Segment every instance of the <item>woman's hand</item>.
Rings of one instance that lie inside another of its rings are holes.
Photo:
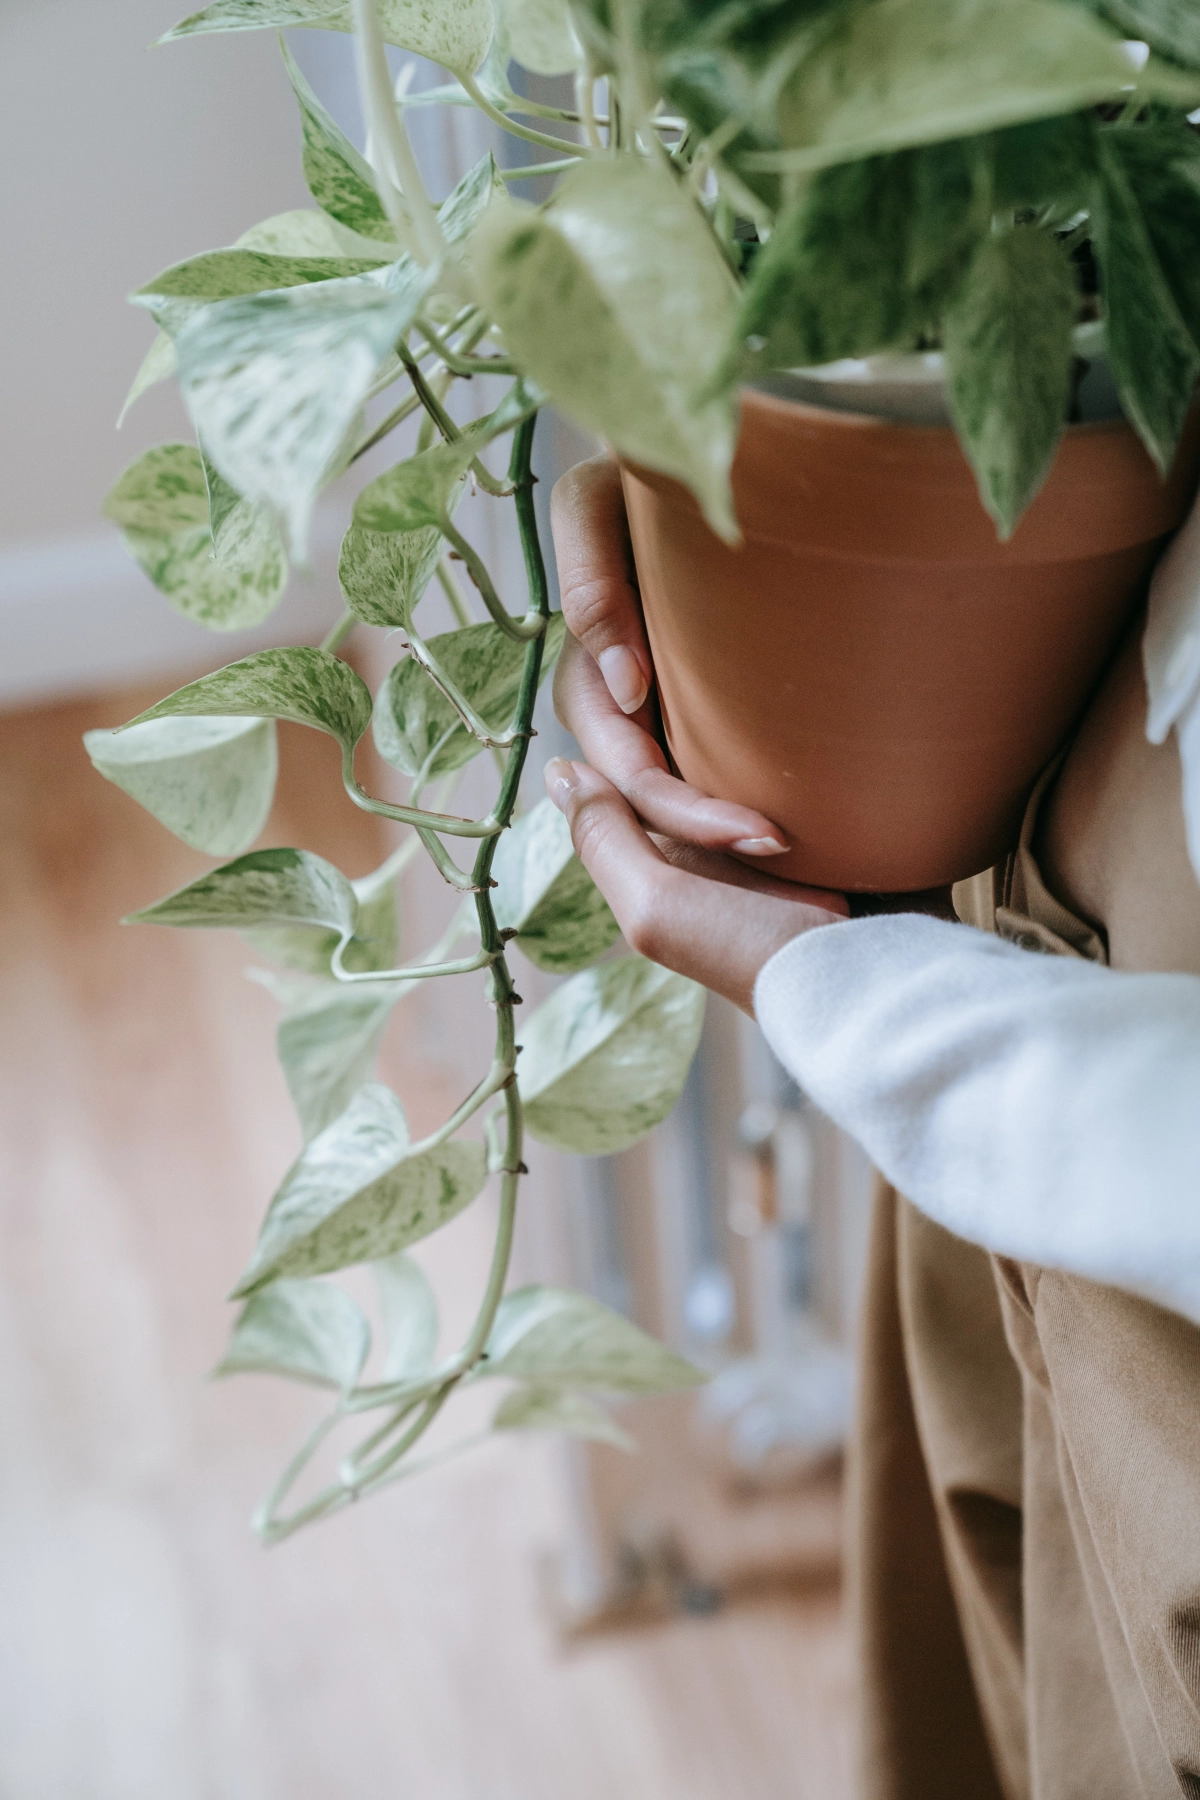
[[[569,632],[555,676],[555,709],[594,767],[557,758],[546,769],[547,790],[570,821],[575,848],[612,907],[629,946],[651,959],[695,979],[752,1013],[753,987],[762,965],[797,933],[847,916],[845,898],[785,883],[720,852],[728,850],[768,858],[787,848],[777,827],[761,813],[709,797],[671,775],[655,734],[655,718],[648,702],[653,674],[636,587],[619,472],[607,457],[597,457],[570,470],[553,489],[552,518],[564,613]]]
[[[552,497],[552,524],[564,617],[569,631],[555,674],[554,695],[557,715],[578,741],[589,763],[602,772],[648,827],[680,841],[708,848],[766,857],[781,853],[787,846],[777,825],[753,809],[706,796],[670,774],[665,756],[654,735],[657,722],[649,702],[653,671],[638,597],[620,477],[616,464],[604,455],[576,465],[556,483]]]
[[[547,766],[545,778],[549,796],[568,818],[576,851],[608,901],[632,950],[698,981],[753,1015],[753,991],[759,971],[775,952],[800,933],[845,918],[848,910],[844,898],[787,883],[724,855],[647,833],[614,785],[589,766],[556,757]]]

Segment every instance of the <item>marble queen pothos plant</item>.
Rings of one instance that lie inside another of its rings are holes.
[[[270,1370],[332,1389],[331,1407],[256,1516],[270,1542],[422,1466],[418,1442],[460,1387],[505,1378],[496,1429],[546,1428],[624,1441],[595,1393],[655,1393],[699,1379],[692,1367],[586,1296],[539,1287],[504,1294],[525,1134],[588,1155],[627,1147],[664,1117],[680,1091],[701,1027],[700,990],[614,945],[618,930],[549,804],[516,808],[536,695],[562,639],[550,610],[532,497],[531,444],[538,409],[547,399],[630,458],[690,485],[715,530],[736,537],[729,487],[737,383],[758,373],[891,349],[944,349],[952,414],[987,507],[1006,534],[1041,482],[1068,416],[1080,323],[1103,335],[1124,408],[1161,468],[1170,462],[1200,365],[1200,154],[1185,113],[1200,100],[1200,12],[1186,0],[501,0],[240,0],[215,0],[166,36],[300,26],[354,33],[369,149],[361,155],[325,111],[286,50],[313,209],[283,214],[162,274],[133,296],[160,328],[129,396],[174,373],[197,439],[150,450],[122,475],[105,504],[140,564],[178,610],[218,631],[261,624],[304,560],[314,499],[408,419],[420,420],[415,447],[359,491],[338,564],[346,615],[322,644],[259,652],[186,686],[119,731],[88,734],[94,764],[190,845],[227,862],[135,916],[140,922],[239,929],[276,969],[258,974],[283,1003],[278,1048],[306,1142],[275,1194],[236,1296],[243,1303],[221,1371]],[[399,1100],[372,1076],[391,1009],[421,981],[482,977],[494,1021],[491,1066],[443,1126],[413,1142]],[[271,803],[281,717],[333,737],[351,802],[413,829],[382,869],[356,883],[307,850],[251,850]],[[490,154],[440,200],[428,195],[404,123],[412,106],[473,104],[509,135],[537,147],[552,196],[540,207],[514,203]],[[489,1278],[467,1341],[439,1357],[436,1298],[407,1248],[461,1212],[496,1176],[500,1218]],[[443,940],[405,968],[396,963],[395,880],[423,846],[462,904]],[[524,548],[528,604],[513,613],[454,515],[468,487],[513,504]],[[403,634],[403,653],[375,696],[337,651],[355,622]],[[498,793],[482,819],[448,812],[455,772],[486,750],[498,760]],[[517,1034],[509,945],[565,979]],[[328,1274],[366,1262],[379,1278],[383,1345],[369,1379],[367,1316]],[[354,750],[369,729],[383,758],[412,781],[405,805],[379,801],[360,786]],[[334,1427],[357,1433],[331,1480],[297,1502],[291,1492]],[[451,81],[416,94],[390,78],[385,42],[443,66]],[[573,107],[537,103],[515,91],[513,68],[575,78]],[[484,377],[504,390],[485,417],[457,425],[449,390]],[[436,580],[460,624],[427,639],[416,613]],[[487,617],[474,619],[457,580],[462,569]],[[484,459],[511,437],[506,475]]]

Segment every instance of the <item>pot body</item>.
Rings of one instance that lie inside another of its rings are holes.
[[[728,547],[709,530],[688,491],[667,477],[641,469],[623,469],[627,506],[667,745],[679,773],[701,790],[758,808],[785,829],[788,853],[755,866],[794,880],[847,891],[913,891],[946,884],[989,867],[1013,846],[1032,783],[1070,732],[1136,605],[1164,540],[1180,524],[1195,491],[1200,453],[1200,416],[1195,412],[1166,483],[1124,422],[1069,427],[1047,482],[1008,543],[999,542],[953,431],[828,411],[748,390],[744,394],[732,489],[744,541]]]

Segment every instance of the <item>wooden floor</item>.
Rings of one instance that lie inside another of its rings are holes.
[[[315,1408],[313,1395],[269,1380],[206,1383],[229,1324],[224,1295],[249,1253],[264,1203],[298,1144],[294,1119],[271,1053],[274,1002],[243,978],[245,945],[220,934],[121,929],[115,920],[207,867],[89,769],[78,741],[87,725],[119,723],[153,696],[131,694],[0,719],[0,1795],[9,1800],[836,1800],[848,1794],[849,1669],[836,1590],[760,1591],[722,1613],[559,1646],[539,1597],[538,1562],[560,1533],[552,1448],[536,1440],[490,1447],[265,1554],[248,1534],[247,1515]],[[380,860],[372,825],[341,802],[334,747],[310,733],[286,729],[282,786],[269,837],[323,851],[356,875]],[[458,1088],[445,1034],[415,1012],[389,1052],[418,1129]],[[440,1274],[477,1269],[487,1218],[477,1209],[445,1234]]]

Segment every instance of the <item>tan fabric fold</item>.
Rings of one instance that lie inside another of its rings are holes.
[[[852,1465],[851,1589],[863,1665],[862,1794],[869,1800],[1157,1800],[1200,1795],[1200,1329],[1147,1302],[1075,1277],[997,1258],[946,1233],[881,1182],[876,1206],[864,1324],[861,1401]],[[1200,970],[1200,893],[1182,839],[1178,756],[1173,742],[1154,750],[1142,735],[1145,701],[1134,632],[1067,754],[1047,771],[1030,801],[1019,846],[1005,865],[955,889],[959,917],[1040,953],[1080,956],[1122,967]]]

